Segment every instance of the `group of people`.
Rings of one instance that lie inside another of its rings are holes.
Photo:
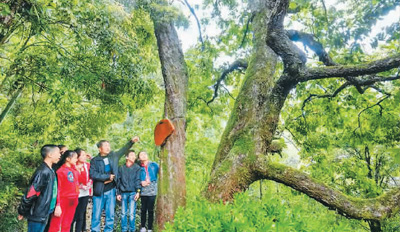
[[[133,144],[140,140],[136,135],[122,148],[115,152],[111,150],[110,144],[106,139],[96,143],[100,154],[87,162],[90,155],[83,149],[68,150],[66,146],[44,145],[41,149],[41,155],[44,162],[37,168],[32,177],[28,189],[24,195],[18,208],[18,219],[28,218],[28,232],[72,232],[74,228],[76,232],[86,231],[86,210],[90,196],[93,203],[91,225],[91,232],[100,232],[101,218],[103,210],[105,211],[105,232],[110,232],[114,230],[114,218],[116,199],[121,202],[121,232],[135,231],[136,203],[141,198],[141,227],[140,232],[152,232],[154,217],[154,208],[157,191],[157,182],[159,167],[157,163],[149,161],[148,154],[143,151],[138,153],[139,162],[135,161],[137,157],[134,150],[130,150]],[[119,159],[125,155],[126,163],[118,167]]]

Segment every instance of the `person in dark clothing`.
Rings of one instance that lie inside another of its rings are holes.
[[[159,170],[159,167],[157,163],[149,161],[147,152],[142,151],[138,155],[140,161],[142,166],[140,175],[142,188],[141,195],[141,227],[140,232],[146,232],[146,219],[148,213],[148,223],[147,232],[152,232],[154,217],[154,208],[157,192],[157,182]]]
[[[51,167],[60,160],[60,149],[55,145],[44,145],[41,149],[41,155],[43,159],[43,163],[38,167],[31,178],[29,188],[22,198],[18,210],[18,219],[21,220],[25,217],[28,221],[28,232],[43,232],[50,215],[55,209],[57,197],[57,179],[55,173]],[[57,209],[55,214],[62,214]]]
[[[126,164],[119,167],[118,173],[117,186],[117,200],[120,201],[122,200],[121,219],[121,228],[122,232],[134,232],[135,230],[136,205],[136,201],[139,199],[141,188],[140,172],[141,168],[138,164],[135,163],[136,159],[136,155],[134,151],[130,150],[126,156]],[[129,210],[129,217],[127,213]],[[128,217],[129,219],[129,224],[128,221]]]
[[[122,148],[116,152],[111,151],[109,142],[105,140],[101,140],[97,145],[99,151],[99,155],[93,158],[90,163],[90,177],[93,181],[93,203],[91,227],[91,232],[100,232],[101,213],[104,208],[106,215],[104,232],[112,232],[114,227],[114,216],[116,196],[116,185],[114,180],[118,179],[118,161],[131,147],[134,143],[139,141],[139,137],[135,136]]]
[[[68,147],[65,145],[61,144],[56,146],[60,149],[60,151],[61,157],[64,153],[64,152],[68,150]],[[52,168],[54,171],[55,172],[60,168],[62,164],[59,162],[61,162],[61,158],[60,161],[52,165]],[[48,221],[43,232],[49,232],[50,224],[50,220],[48,220]]]

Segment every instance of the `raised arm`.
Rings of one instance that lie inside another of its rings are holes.
[[[119,160],[123,155],[127,153],[130,148],[131,148],[133,144],[139,141],[139,137],[137,136],[134,137],[123,147],[116,152],[115,153],[118,157]]]

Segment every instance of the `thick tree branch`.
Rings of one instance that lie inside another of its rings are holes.
[[[316,41],[313,35],[301,32],[294,30],[287,30],[286,33],[290,40],[295,41],[301,42],[315,52],[319,58],[319,61],[323,62],[326,66],[333,66],[337,65],[332,59],[326,51],[320,42]]]
[[[247,69],[248,65],[247,61],[240,59],[231,64],[226,70],[224,70],[220,77],[214,85],[214,94],[212,99],[207,102],[207,106],[208,105],[214,101],[218,96],[218,93],[219,87],[223,81],[227,78],[228,74],[236,70],[245,69]]]
[[[366,63],[354,65],[343,65],[339,66],[325,67],[311,68],[303,70],[298,80],[299,82],[303,82],[311,80],[338,77],[352,77],[357,76],[374,74],[390,70],[394,68],[400,67],[400,54],[396,54],[396,55]],[[369,79],[374,83],[380,81],[388,81],[394,79],[389,79],[385,80],[382,77],[381,80],[375,78]],[[395,80],[397,78],[399,77],[394,77]]]
[[[400,210],[400,189],[395,189],[379,197],[371,199],[357,199],[346,195],[338,191],[333,189],[325,184],[317,181],[301,171],[280,164],[272,163],[264,164],[261,162],[257,162],[256,173],[260,179],[266,179],[275,181],[283,184],[301,192],[330,208],[347,217],[358,219],[373,220],[381,220],[391,216]]]
[[[282,59],[285,67],[285,72],[293,76],[297,76],[298,72],[303,68],[306,62],[306,55],[290,40],[288,36],[285,32],[283,23],[289,3],[289,1],[282,1],[277,8],[272,17],[268,26],[268,32],[267,45],[273,49],[275,53],[279,55]]]

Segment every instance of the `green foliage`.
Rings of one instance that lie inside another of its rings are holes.
[[[23,223],[16,221],[16,207],[33,171],[41,161],[39,150],[44,143],[67,144],[70,148],[81,147],[96,155],[95,141],[106,138],[110,141],[113,149],[117,149],[134,135],[139,135],[142,141],[134,146],[135,151],[146,150],[152,159],[158,162],[158,150],[153,144],[153,128],[162,116],[164,97],[152,21],[156,14],[162,21],[174,20],[177,25],[187,27],[188,21],[176,7],[156,4],[160,1],[131,1],[132,7],[124,0],[125,8],[113,1],[20,0],[0,2],[0,18],[12,16],[6,25],[2,20],[0,31],[0,105],[3,110],[17,89],[23,85],[23,92],[0,127],[0,231],[23,231]],[[228,63],[218,64],[219,59],[224,55],[234,59],[249,57],[252,41],[251,24],[247,25],[251,17],[246,8],[247,1],[222,0],[218,1],[205,0],[202,5],[203,9],[210,11],[210,15],[201,19],[202,27],[215,23],[221,31],[214,36],[204,35],[204,47],[198,43],[184,54],[190,76],[188,97],[186,159],[188,206],[178,210],[174,223],[167,225],[167,231],[322,231],[367,231],[365,222],[347,219],[336,214],[308,197],[286,187],[264,181],[260,200],[258,182],[246,192],[236,195],[234,203],[225,204],[211,204],[201,197],[202,188],[206,185],[218,143],[243,80],[241,72],[231,73],[223,83],[217,99],[207,104],[214,94],[214,85]],[[303,102],[312,94],[330,94],[346,82],[337,78],[302,83],[290,94],[282,113],[282,122],[278,132],[290,131],[295,144],[299,147],[300,163],[295,164],[315,178],[352,196],[372,198],[380,195],[393,185],[393,178],[399,176],[400,104],[399,82],[379,84],[361,94],[353,87],[346,88],[335,97],[321,98],[314,97],[303,106]],[[337,1],[346,8],[335,6],[325,9],[323,1],[290,1],[290,10],[296,12],[288,17],[288,26],[296,22],[304,25],[304,31],[314,34],[339,64],[351,64],[367,61],[392,53],[399,53],[399,24],[393,24],[369,43],[377,50],[367,51],[363,43],[377,19],[395,6],[396,1]],[[281,138],[273,143],[279,152],[283,147],[282,157],[272,157],[276,162],[296,155],[285,153],[285,140]],[[382,223],[386,232],[399,230],[398,215]],[[312,61],[310,65],[319,66],[320,62]],[[397,75],[393,71],[381,75]],[[316,56],[307,51],[310,58]]]
[[[233,203],[227,204],[212,204],[200,197],[192,198],[188,203],[186,208],[180,208],[175,217],[174,224],[168,224],[165,231],[263,231],[319,231],[323,228],[324,231],[366,231],[363,229],[359,229],[361,224],[364,228],[366,223],[362,223],[356,220],[347,220],[322,206],[306,196],[298,193],[286,187],[270,182],[264,182],[262,199],[260,199],[258,183],[253,184],[248,193],[237,194]]]
[[[1,111],[5,108],[14,92],[23,85],[23,91],[1,125],[0,146],[0,189],[1,193],[0,210],[1,231],[22,231],[23,223],[16,220],[16,207],[33,171],[41,162],[39,151],[41,146],[48,143],[65,144],[72,149],[79,146],[96,155],[95,142],[109,135],[113,124],[125,122],[127,113],[139,109],[152,102],[153,96],[160,91],[157,85],[159,76],[154,75],[158,67],[158,58],[154,52],[155,42],[152,23],[148,14],[140,9],[128,14],[117,3],[106,1],[26,1],[20,0],[16,6],[14,1],[5,1],[2,6],[6,5],[12,12],[8,24],[1,25],[0,62],[0,95]],[[111,143],[117,149],[135,134],[119,133],[119,140]]]

